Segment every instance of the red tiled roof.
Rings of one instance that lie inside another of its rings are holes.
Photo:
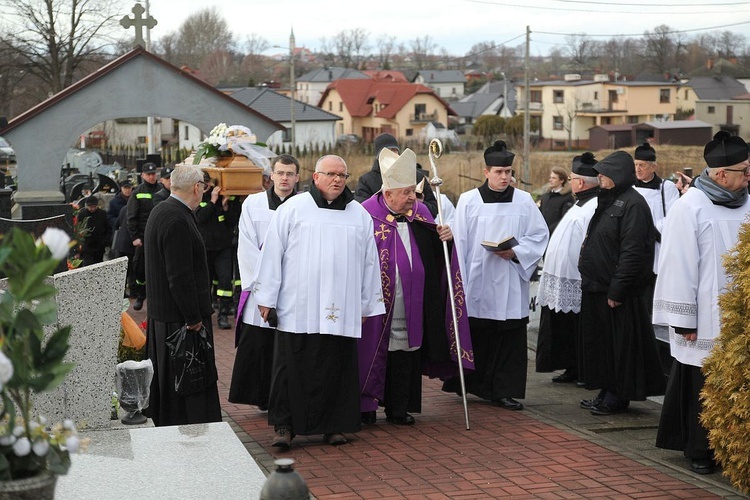
[[[391,119],[417,94],[429,94],[442,103],[448,111],[448,115],[457,116],[454,110],[427,86],[405,82],[394,82],[379,80],[357,79],[340,79],[331,83],[322,96],[318,105],[322,105],[331,90],[337,90],[352,117],[366,117],[372,114],[372,102],[376,101],[384,106],[374,116]]]
[[[362,72],[375,80],[383,80],[397,82],[399,81],[408,82],[408,81],[404,74],[400,71],[392,70],[367,70]]]

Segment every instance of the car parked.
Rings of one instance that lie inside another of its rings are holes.
[[[345,134],[338,137],[336,141],[338,145],[353,145],[361,143],[361,138],[354,134]]]

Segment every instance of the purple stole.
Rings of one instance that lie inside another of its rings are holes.
[[[381,270],[381,281],[386,314],[366,318],[362,328],[362,336],[358,343],[359,363],[362,412],[375,410],[384,397],[387,358],[393,310],[393,299],[396,294],[396,268],[401,279],[406,316],[407,331],[410,347],[422,346],[423,333],[425,273],[415,236],[410,234],[411,256],[411,265],[401,238],[398,233],[398,223],[385,204],[381,193],[377,193],[361,204],[373,217],[375,237]],[[462,361],[465,369],[474,370],[473,354],[462,282],[454,251],[454,257],[451,265],[454,284],[455,303],[462,349]],[[446,378],[457,374],[456,359],[456,346],[444,267],[442,266],[443,275],[440,279],[446,300],[446,324],[451,352],[452,366],[425,366],[425,373],[432,377]],[[406,220],[435,227],[434,219],[425,205],[417,200],[412,211],[405,215]]]

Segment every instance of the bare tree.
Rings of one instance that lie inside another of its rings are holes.
[[[410,42],[410,45],[414,61],[418,69],[425,69],[426,66],[430,61],[437,47],[437,45],[428,34],[422,37],[418,37]]]
[[[647,31],[644,34],[644,55],[646,63],[650,68],[661,74],[666,74],[672,66],[675,57],[677,45],[677,41],[672,30],[666,25],[660,25],[654,28],[653,32]]]
[[[263,82],[266,77],[266,65],[267,57],[261,54],[272,46],[266,39],[255,34],[252,34],[245,39],[244,46],[245,53],[242,63],[242,71],[247,77],[248,82],[251,86],[259,82]]]
[[[331,43],[339,64],[346,68],[359,68],[361,62],[368,47],[368,32],[360,27],[348,30],[346,29],[339,32],[334,36]]]
[[[746,36],[726,30],[715,35],[715,49],[718,57],[727,58],[727,59],[737,57],[741,50],[747,46]]]
[[[17,55],[16,62],[21,70],[35,77],[47,93],[55,93],[70,85],[88,72],[83,69],[87,64],[97,66],[101,65],[107,48],[113,43],[112,35],[117,28],[118,2],[114,0],[3,0],[0,3],[7,33],[12,34],[13,44],[7,48]]]
[[[587,70],[589,65],[589,62],[593,55],[594,42],[584,34],[576,34],[566,36],[566,42],[565,51],[570,59],[573,70],[580,72]]]
[[[563,104],[559,105],[555,105],[559,116],[561,117],[563,129],[567,132],[568,140],[568,151],[572,150],[572,137],[577,118],[581,111],[581,100],[575,95],[572,99],[565,99]]]
[[[234,45],[234,40],[226,22],[220,15],[216,7],[211,7],[199,11],[190,15],[179,27],[174,42],[174,58],[170,61],[177,65],[186,65],[192,67],[199,67],[202,63],[204,58],[215,52],[231,51]]]
[[[388,70],[391,69],[391,59],[396,47],[396,37],[393,35],[385,34],[381,34],[377,39],[379,67],[384,70]]]

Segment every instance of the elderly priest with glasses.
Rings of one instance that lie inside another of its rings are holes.
[[[275,429],[274,448],[289,449],[293,436],[323,434],[325,443],[340,446],[348,441],[344,434],[360,431],[361,425],[359,398],[357,340],[361,335],[363,318],[384,313],[380,273],[371,217],[346,186],[347,166],[343,158],[328,154],[317,161],[310,191],[295,196],[278,208],[270,223],[251,287],[262,318],[277,328],[274,351],[274,362],[269,401],[269,422]]]

